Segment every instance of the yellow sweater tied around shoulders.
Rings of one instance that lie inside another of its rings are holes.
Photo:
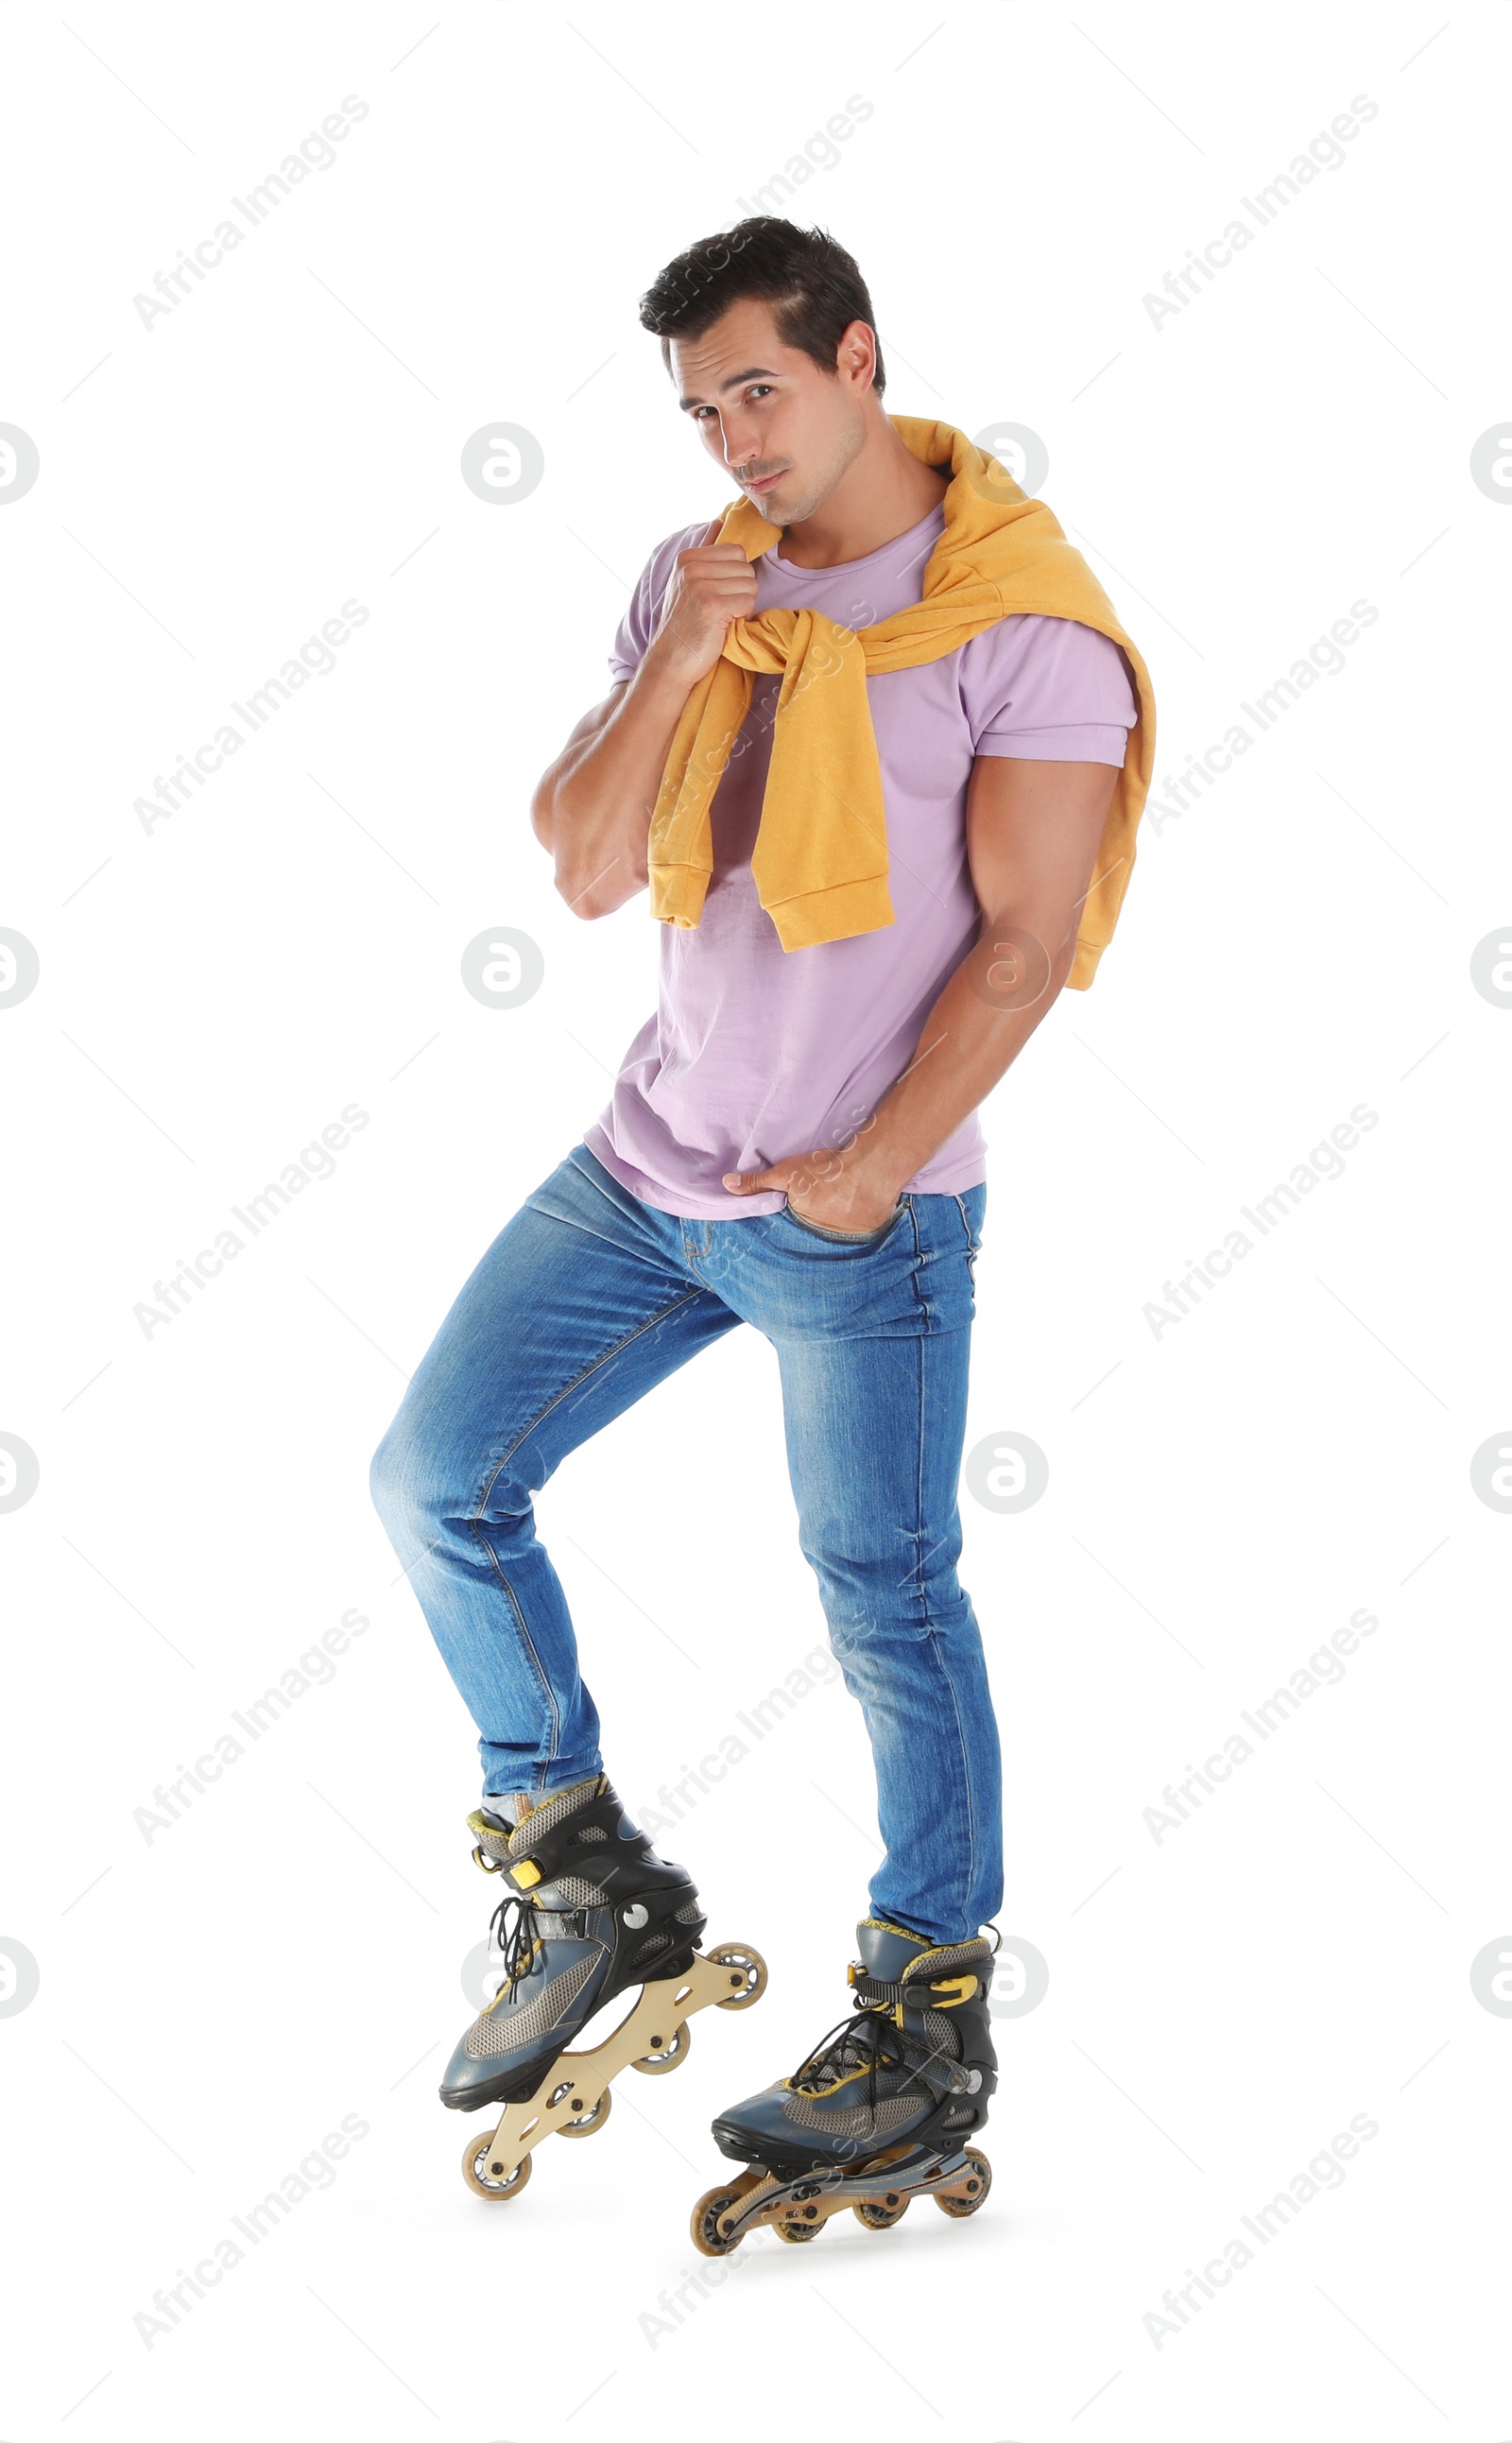
[[[1069,984],[1085,989],[1113,931],[1134,863],[1135,828],[1152,781],[1155,710],[1148,671],[1098,582],[1046,505],[1024,494],[999,462],[948,423],[893,415],[892,427],[915,458],[951,475],[944,499],[945,527],[925,569],[920,601],[857,632],[817,613],[783,606],[731,621],[719,662],[691,690],[673,740],[650,829],[649,866],[652,915],[677,928],[697,928],[713,867],[710,804],[750,704],[753,673],[782,674],[769,767],[751,868],[759,897],[787,952],[870,932],[893,924],[885,801],[866,685],[868,676],[938,661],[1005,616],[1025,614],[1070,618],[1109,637],[1124,651],[1135,682],[1138,712],[1114,792],[1079,928]],[[718,541],[738,543],[754,560],[783,534],[744,496],[726,514]]]

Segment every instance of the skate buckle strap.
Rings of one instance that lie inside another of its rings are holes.
[[[510,1864],[504,1857],[489,1854],[481,1844],[474,1846],[471,1853],[474,1863],[488,1874],[505,1874],[510,1882],[522,1890],[529,1890],[543,1880],[541,1871],[532,1860],[526,1858]]]
[[[543,1880],[541,1870],[532,1860],[526,1858],[510,1864],[504,1857],[489,1854],[480,1843],[472,1850],[472,1857],[478,1867],[490,1874],[504,1873],[511,1883],[522,1890],[530,1890]]]
[[[525,1893],[569,1877],[594,1885],[603,1898],[615,1899],[630,1881],[638,1892],[643,1884],[672,1888],[687,1882],[682,1870],[654,1859],[650,1842],[641,1830],[621,1831],[625,1812],[612,1787],[604,1780],[598,1789],[587,1788],[562,1810],[550,1799],[523,1818],[511,1830],[500,1861],[513,1889]]]
[[[893,2009],[900,2005],[916,2009],[948,2009],[957,2007],[970,1999],[980,1988],[976,1975],[966,1974],[931,1981],[921,1977],[902,1982],[888,1982],[873,1976],[857,1963],[852,1963],[848,1975],[857,2005],[882,2003]]]

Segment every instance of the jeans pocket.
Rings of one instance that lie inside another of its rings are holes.
[[[784,1219],[809,1235],[839,1246],[857,1249],[877,1245],[893,1231],[906,1207],[907,1199],[900,1199],[894,1211],[881,1225],[872,1231],[857,1233],[838,1231],[813,1222],[794,1211],[790,1204],[784,1204],[776,1219]]]

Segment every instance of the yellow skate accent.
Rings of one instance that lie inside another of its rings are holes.
[[[868,2076],[871,2065],[863,2063],[851,2072],[845,2073],[827,2085],[820,2087],[807,2086],[801,2088],[796,2085],[794,2075],[785,2077],[779,2083],[789,2091],[804,2093],[812,2098],[826,2097],[839,2092],[845,2085]]]
[[[585,1790],[598,1793],[604,1780],[601,1774],[562,1791],[552,1791],[539,1801],[531,1802],[522,1792],[523,1811],[513,1823],[504,1820],[503,1828],[487,1822],[483,1809],[472,1810],[467,1818],[468,1828],[478,1837],[471,1853],[474,1863],[488,1873],[506,1871],[507,1862],[502,1858],[491,1856],[482,1845],[486,1839],[508,1842],[531,1816],[555,1801]],[[538,1872],[524,1879],[526,1884],[541,1881]]]
[[[647,1983],[628,2015],[607,2038],[590,2049],[560,2053],[530,2098],[506,2104],[491,2139],[470,2139],[463,2173],[473,2192],[501,2201],[518,2195],[526,2183],[515,2175],[529,2168],[526,2158],[546,2136],[601,2126],[608,2114],[610,2082],[628,2066],[655,2074],[679,2066],[691,2048],[687,2019],[710,2004],[732,2011],[747,2007],[764,1992],[768,1976],[763,1956],[747,1944],[729,1942],[693,1959],[683,1975]]]
[[[944,1980],[929,1988],[931,1998],[930,2007],[943,2009],[957,2007],[972,1997],[978,1990],[979,1980],[974,1975],[968,1974]]]

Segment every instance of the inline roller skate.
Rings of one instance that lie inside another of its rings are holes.
[[[474,2194],[496,2202],[518,2197],[531,2174],[531,2150],[554,2131],[573,2138],[601,2131],[610,2115],[612,2080],[627,2066],[656,2074],[681,2066],[691,2047],[687,2019],[710,2003],[739,2010],[757,2000],[766,1982],[765,1963],[748,1944],[726,1944],[705,1956],[696,1948],[707,1920],[685,1868],[661,1859],[629,1818],[607,1778],[601,1774],[532,1806],[525,1797],[496,1800],[469,1818],[478,1865],[507,1878],[507,1889],[489,1928],[505,1963],[505,1982],[456,2046],[439,2091],[445,2105],[464,2111],[504,2105],[492,2133],[470,2137],[463,2158],[463,2177]],[[602,2007],[635,1985],[643,1991],[621,2023],[588,2050],[564,2049]]]
[[[757,2227],[771,2227],[788,2244],[813,2240],[830,2217],[848,2206],[872,2232],[894,2227],[915,2195],[929,2195],[951,2217],[970,2216],[985,2201],[992,2181],[989,2162],[968,2138],[983,2127],[998,2073],[987,2008],[995,1946],[981,1937],[943,1947],[890,1922],[869,1918],[857,1927],[860,1958],[849,1967],[855,2014],[825,2037],[793,2074],[724,2113],[712,2124],[721,2152],[748,2168],[702,2195],[691,2215],[692,2243],[705,2256],[725,2256]]]

